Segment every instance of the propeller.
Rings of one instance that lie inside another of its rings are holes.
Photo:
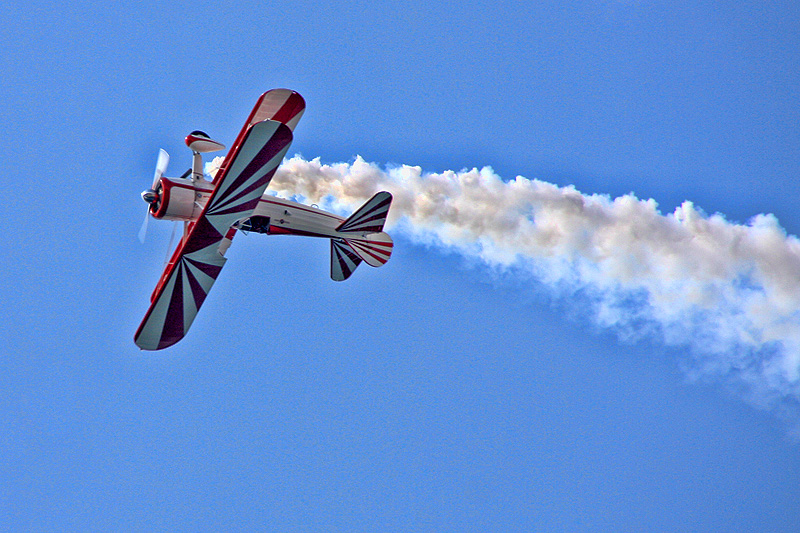
[[[151,205],[155,203],[160,199],[156,189],[162,176],[166,170],[169,160],[169,155],[165,150],[160,149],[156,165],[152,187],[142,192],[141,195],[143,199],[148,205],[146,214],[138,236],[141,243],[144,243],[150,217],[150,211]]]
[[[160,149],[157,161],[152,189],[153,189],[157,186],[159,181],[166,169],[169,162],[169,155],[164,149]]]

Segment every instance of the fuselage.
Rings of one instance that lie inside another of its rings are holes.
[[[335,230],[344,222],[343,218],[313,206],[309,206],[277,197],[265,192],[251,216],[235,224],[236,228],[246,232],[251,231],[256,233],[299,235],[334,238],[341,235]],[[158,200],[151,204],[150,212],[157,219],[193,222],[199,218],[214,189],[214,185],[208,181],[200,179],[193,180],[187,177],[173,178],[163,177],[156,189]]]

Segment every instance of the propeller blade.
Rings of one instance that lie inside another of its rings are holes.
[[[145,215],[145,218],[139,231],[138,237],[140,242],[144,244],[149,222],[150,215],[148,206],[148,210]]]
[[[154,191],[161,177],[166,170],[167,166],[169,162],[169,155],[164,149],[160,149],[157,161],[152,188]]]
[[[142,198],[149,203],[153,200],[147,198],[145,193],[154,194],[153,192],[158,185],[158,182],[167,170],[167,166],[169,163],[169,155],[162,147],[158,151],[158,159],[156,162],[156,170],[153,176],[153,185],[149,190],[142,193]],[[150,207],[148,204],[147,211],[144,216],[144,221],[141,228],[139,228],[139,242],[144,243],[145,236],[147,236],[147,227],[150,220]]]
[[[169,155],[165,150],[160,149],[154,174],[153,184],[150,190],[142,193],[142,197],[146,201],[150,202],[150,199],[146,198],[145,193],[155,194],[153,192],[156,188],[169,163]],[[138,237],[141,243],[144,243],[149,223],[150,213],[150,206],[148,206],[144,221],[139,231]]]

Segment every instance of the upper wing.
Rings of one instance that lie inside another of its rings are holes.
[[[229,164],[231,157],[252,125],[265,120],[272,120],[286,124],[292,132],[305,111],[305,101],[299,93],[286,89],[273,89],[262,94],[257,101],[242,129],[234,142],[228,155],[221,165],[213,181],[217,183]]]
[[[151,298],[151,304],[135,336],[135,343],[144,350],[159,350],[175,344],[185,335],[225,263],[226,236],[232,224],[251,215],[287,151],[292,139],[292,132],[288,126],[280,122],[267,120],[250,125],[227,157],[228,166],[218,174],[219,179],[200,217],[193,223],[168,264]]]

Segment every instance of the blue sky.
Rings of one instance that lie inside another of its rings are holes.
[[[798,235],[800,10],[791,2],[544,2],[524,7],[515,2],[475,3],[379,2],[342,5],[301,1],[292,5],[189,3],[29,3],[4,9],[0,89],[7,192],[2,208],[2,299],[8,309],[0,327],[0,529],[51,531],[123,530],[464,531],[689,530],[794,531],[800,518],[800,451],[779,412],[756,408],[726,379],[690,379],[690,349],[646,334],[633,343],[597,323],[585,300],[563,297],[520,271],[499,271],[443,246],[425,244],[398,229],[393,259],[379,270],[362,267],[345,284],[329,281],[327,243],[276,237],[236,237],[227,265],[185,340],[165,352],[140,353],[131,340],[160,273],[171,226],[153,221],[145,246],[136,237],[145,209],[138,193],[149,185],[159,146],[171,153],[170,176],[191,165],[183,137],[196,128],[229,145],[259,94],[272,87],[292,87],[304,96],[308,105],[290,152],[332,163],[361,157],[382,166],[417,165],[430,172],[488,166],[507,180],[521,175],[592,193],[653,198],[665,214],[686,200],[741,224],[760,213],[774,213],[789,234]]]

